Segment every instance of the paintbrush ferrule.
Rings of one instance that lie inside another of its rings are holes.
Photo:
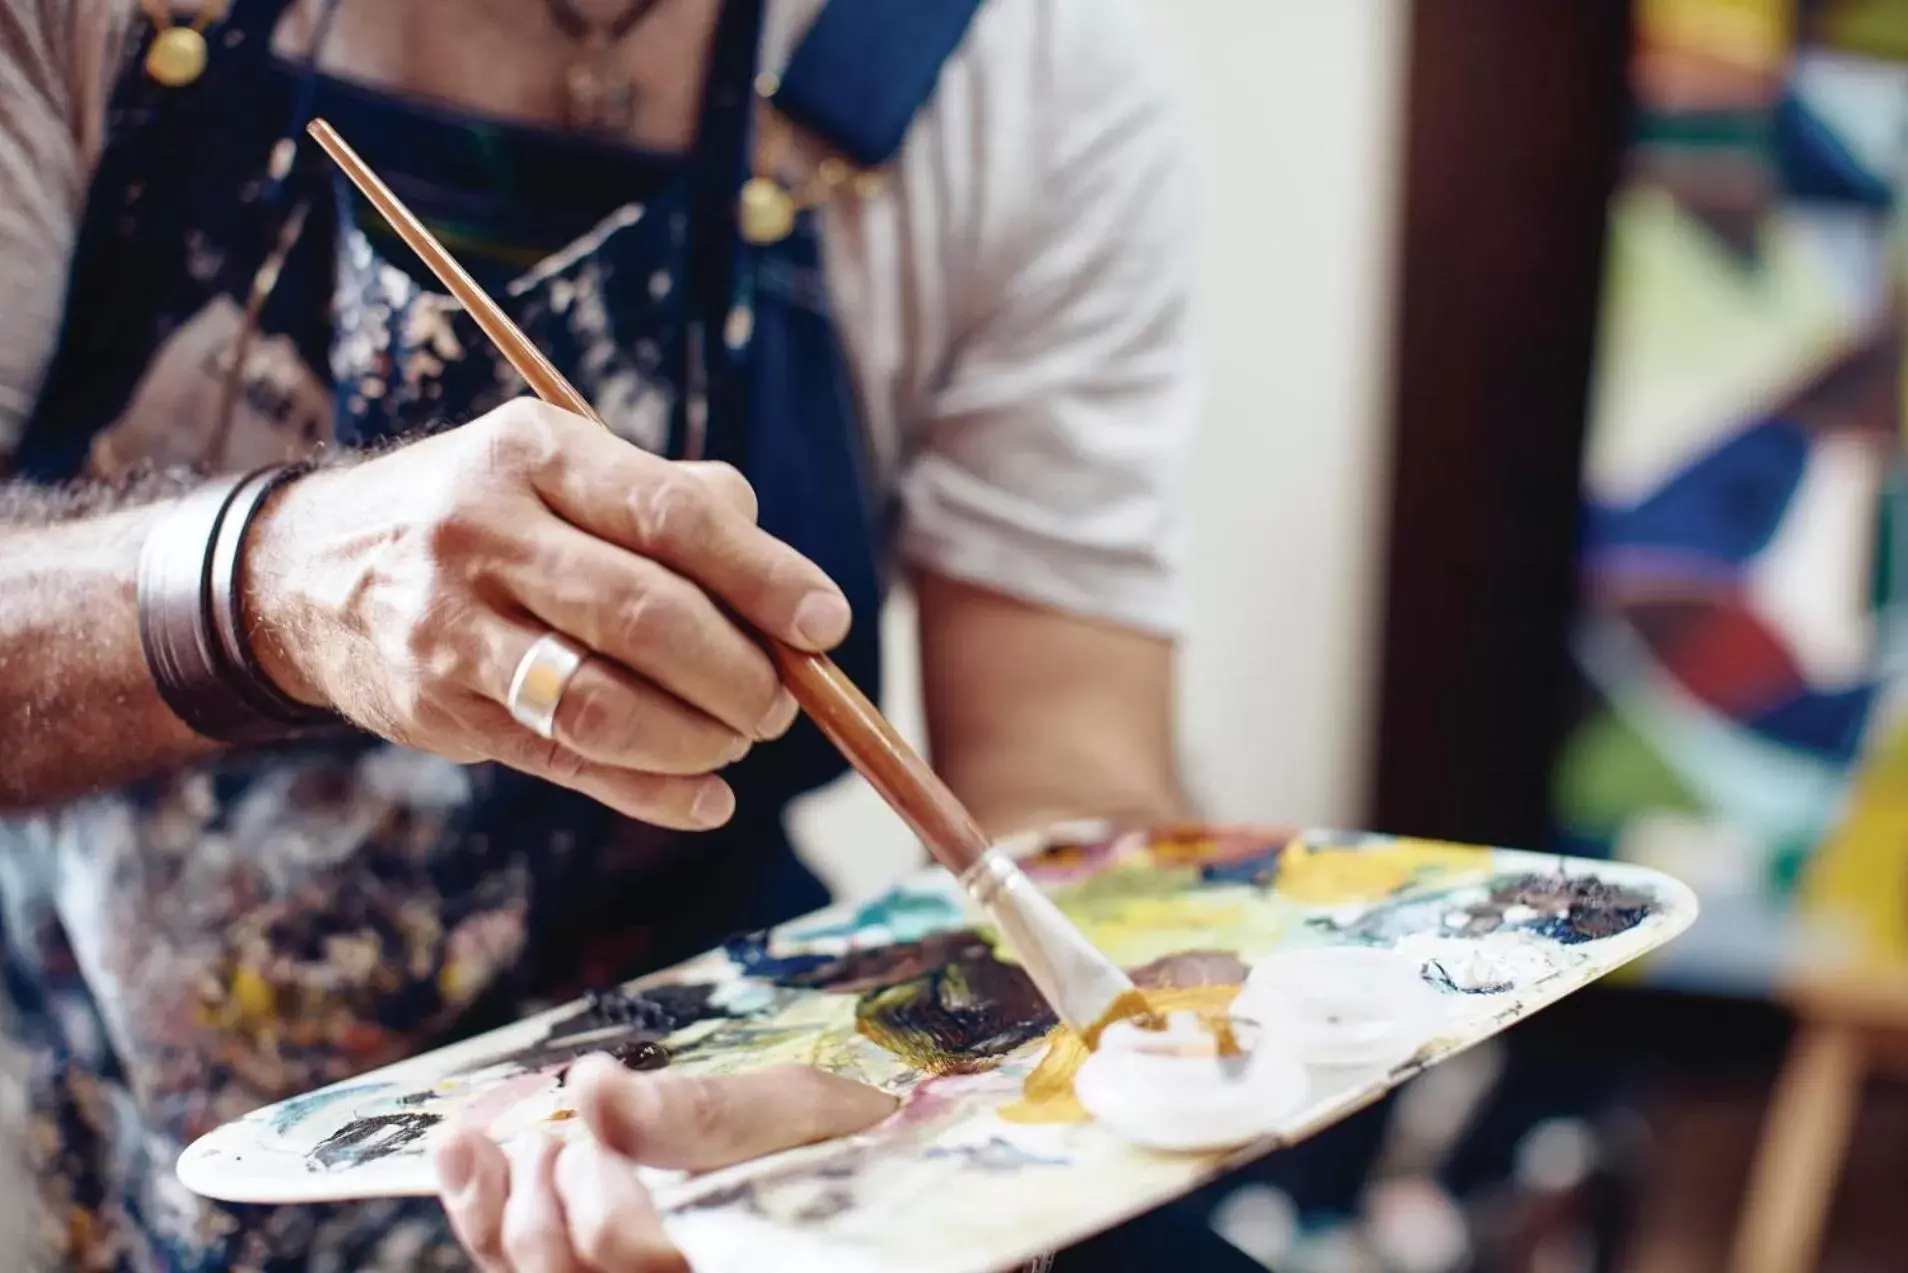
[[[1134,984],[1114,962],[1096,948],[1005,852],[994,846],[957,878],[966,892],[996,922],[1007,949],[1018,958],[1026,973],[1064,1023],[1090,1038],[1122,997],[1135,993]]]

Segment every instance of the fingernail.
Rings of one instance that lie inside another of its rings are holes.
[[[726,783],[712,779],[703,782],[695,798],[691,811],[691,817],[698,824],[704,826],[716,826],[726,821],[734,809],[734,795]]]
[[[461,1194],[471,1181],[474,1164],[472,1150],[467,1143],[460,1139],[448,1143],[438,1152],[437,1167],[442,1192],[448,1195]]]
[[[748,754],[752,747],[752,740],[738,735],[731,743],[725,756],[725,763],[730,764],[736,763]]]
[[[799,707],[792,695],[785,689],[778,692],[773,706],[758,725],[756,732],[761,740],[768,741],[779,738],[792,726],[799,712]]]
[[[794,628],[799,637],[812,645],[823,648],[832,647],[846,635],[851,621],[850,609],[843,598],[833,592],[812,592],[799,603],[794,619]]]

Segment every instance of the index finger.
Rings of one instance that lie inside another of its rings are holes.
[[[662,460],[606,433],[595,432],[534,474],[534,487],[553,511],[581,529],[673,568],[730,606],[744,620],[766,634],[807,650],[827,650],[845,638],[851,619],[846,598],[818,566],[753,523],[733,491],[720,490],[707,469]]]
[[[864,1130],[894,1113],[899,1099],[879,1089],[807,1067],[789,1066],[715,1078],[681,1074],[629,1072],[605,1056],[579,1060],[570,1077],[578,1114],[597,1140],[613,1151],[646,1165],[700,1172]]]

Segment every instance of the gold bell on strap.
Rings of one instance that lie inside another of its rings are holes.
[[[796,200],[783,186],[768,178],[757,176],[751,178],[743,185],[738,202],[738,217],[740,233],[746,242],[759,246],[774,244],[788,237],[794,228],[797,212]]]
[[[208,60],[208,49],[204,35],[194,27],[181,25],[168,27],[157,34],[148,50],[144,65],[149,77],[168,88],[180,88],[191,84],[204,73]]]

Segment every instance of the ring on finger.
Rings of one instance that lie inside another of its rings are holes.
[[[554,739],[556,717],[565,691],[586,657],[585,651],[575,643],[554,631],[542,636],[527,649],[515,669],[506,699],[506,707],[516,721],[545,739]]]

